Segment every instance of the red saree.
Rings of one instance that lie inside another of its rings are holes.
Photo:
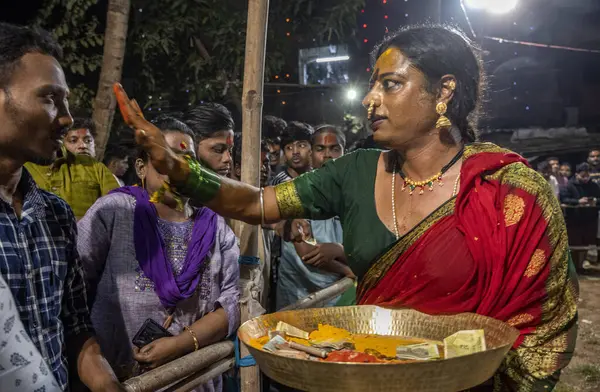
[[[561,369],[569,362],[575,344],[578,287],[570,259],[565,225],[559,204],[546,181],[527,166],[527,162],[520,156],[491,144],[477,143],[466,147],[461,174],[461,189],[456,198],[447,202],[401,239],[372,265],[358,288],[358,303],[394,307],[408,307],[431,314],[473,312],[505,321],[519,329],[521,334],[494,380],[494,390],[536,391],[551,390],[556,383]]]

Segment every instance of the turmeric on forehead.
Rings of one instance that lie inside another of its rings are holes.
[[[394,47],[390,47],[383,52],[378,58],[375,67],[381,72],[382,68],[388,70],[399,68],[403,66],[406,60],[399,48]]]

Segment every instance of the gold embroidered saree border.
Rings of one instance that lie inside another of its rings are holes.
[[[441,219],[454,213],[455,203],[456,198],[451,198],[401,238],[371,266],[365,275],[358,289],[357,298],[361,298],[364,293],[370,288],[374,287],[385,274],[389,271],[400,255],[416,242],[419,238]]]
[[[288,181],[274,186],[277,203],[280,213],[282,219],[297,218],[304,216],[304,209],[295,184],[294,181]]]
[[[467,159],[474,155],[481,153],[503,153],[507,154],[510,153],[514,154],[514,152],[510,150],[500,147],[492,143],[486,142],[476,142],[469,144],[465,145],[465,147],[463,155],[463,159]]]
[[[546,281],[547,298],[542,305],[541,323],[532,334],[527,335],[520,346],[507,360],[506,374],[518,383],[520,391],[531,391],[543,387],[547,388],[555,382],[556,372],[560,370],[568,360],[564,356],[570,356],[574,345],[574,331],[569,329],[577,314],[577,306],[578,290],[576,280],[569,270],[570,257],[565,223],[559,203],[545,179],[539,174],[522,163],[513,163],[486,177],[490,180],[498,180],[502,184],[523,190],[536,197],[536,203],[548,225],[546,231],[552,253],[549,259],[550,273]]]

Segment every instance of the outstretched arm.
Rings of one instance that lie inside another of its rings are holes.
[[[135,130],[136,142],[149,153],[152,163],[158,172],[168,176],[171,184],[191,199],[208,207],[222,216],[239,220],[254,224],[260,224],[261,220],[260,189],[244,183],[218,176],[197,164],[191,164],[184,158],[173,152],[168,146],[161,131],[151,123],[145,119],[139,106],[135,100],[130,100],[120,84],[115,84],[114,89],[124,121]],[[272,187],[266,187],[264,191],[264,217],[266,223],[275,223],[282,219],[277,203],[275,192]]]

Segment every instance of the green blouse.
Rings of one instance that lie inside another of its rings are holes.
[[[286,218],[293,217],[315,219],[327,219],[337,216],[341,219],[343,230],[343,243],[349,266],[360,280],[368,270],[372,261],[396,241],[395,237],[381,221],[377,215],[374,196],[375,179],[381,150],[358,150],[333,161],[329,161],[320,169],[301,175],[291,182],[277,186],[277,197],[282,215]]]

